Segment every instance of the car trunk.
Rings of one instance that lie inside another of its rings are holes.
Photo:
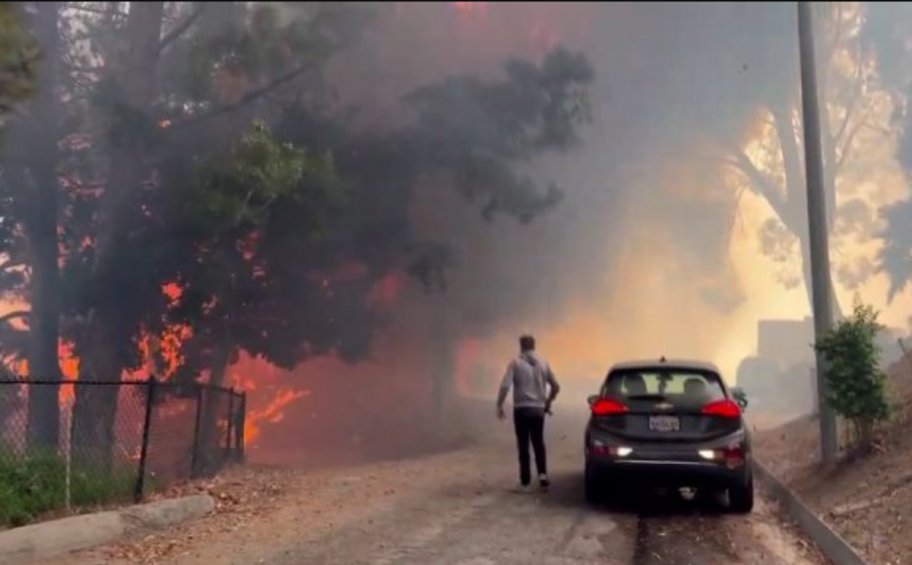
[[[695,442],[711,440],[737,431],[741,425],[741,419],[702,414],[703,406],[679,401],[675,402],[662,397],[646,399],[631,399],[626,402],[628,412],[602,416],[593,416],[593,426],[621,438],[633,441],[671,442]]]

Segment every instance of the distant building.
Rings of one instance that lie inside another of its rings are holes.
[[[813,411],[815,394],[811,370],[814,364],[813,337],[813,318],[807,317],[802,320],[762,320],[758,322],[758,332],[757,355],[743,359],[737,370],[737,381],[747,394],[753,410],[766,416],[786,419]]]
[[[799,363],[813,364],[814,356],[813,345],[814,337],[813,318],[807,317],[802,320],[759,320],[758,325],[757,357],[776,360],[782,365],[789,366]]]
[[[787,419],[814,412],[817,405],[813,318],[807,316],[802,320],[762,320],[758,322],[757,355],[743,359],[737,370],[737,383],[744,388],[754,410],[765,415]],[[897,331],[886,328],[879,339],[884,365],[888,364],[897,359],[900,353],[896,340]]]

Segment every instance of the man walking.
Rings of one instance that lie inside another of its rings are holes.
[[[550,414],[551,405],[560,391],[560,387],[549,365],[535,351],[535,339],[530,335],[525,335],[519,338],[520,355],[509,363],[501,384],[497,400],[497,416],[503,421],[506,417],[503,406],[509,391],[513,388],[513,417],[519,457],[520,482],[523,489],[527,488],[531,481],[529,445],[531,439],[540,486],[545,489],[550,485],[547,473],[546,451],[544,443],[544,422],[545,414]]]

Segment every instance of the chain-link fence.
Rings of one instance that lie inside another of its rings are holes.
[[[55,510],[142,499],[145,493],[166,487],[178,481],[215,474],[228,462],[243,460],[246,399],[245,393],[209,385],[168,383],[151,379],[147,381],[0,381],[0,525],[16,525]]]

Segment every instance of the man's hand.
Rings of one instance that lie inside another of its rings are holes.
[[[552,415],[551,408],[551,401],[547,401],[544,408],[544,412],[549,415]]]
[[[504,421],[506,419],[506,415],[504,410],[502,406],[498,406],[497,409],[497,417],[500,421]]]

